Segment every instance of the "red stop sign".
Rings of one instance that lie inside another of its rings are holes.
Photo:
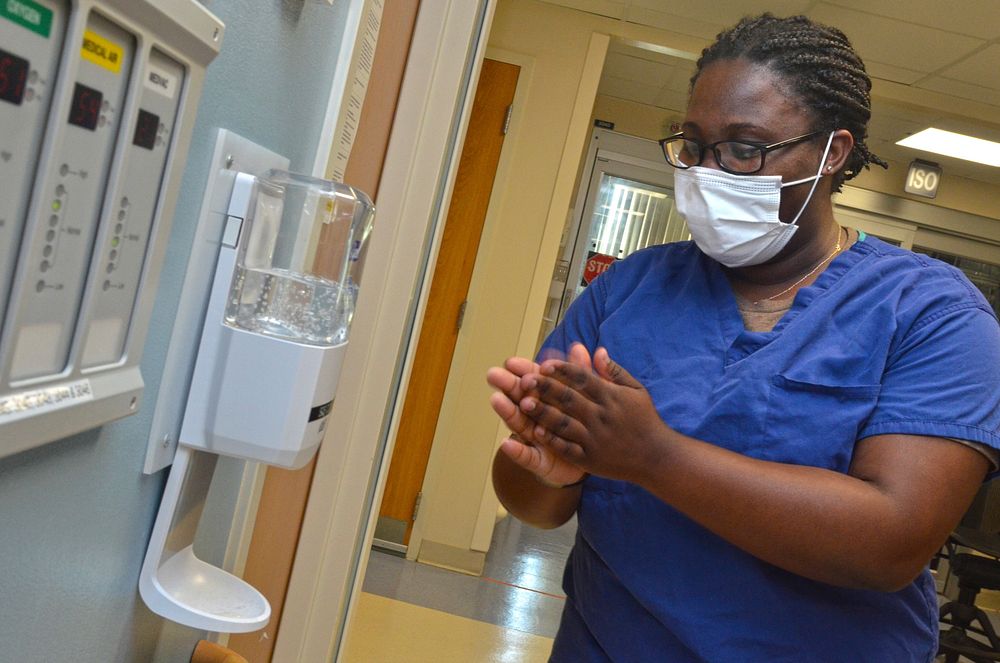
[[[598,276],[608,269],[615,260],[613,256],[593,252],[589,252],[583,275],[584,284],[588,285]]]

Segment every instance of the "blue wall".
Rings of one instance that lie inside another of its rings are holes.
[[[211,0],[203,3],[227,25],[222,53],[209,68],[142,365],[146,388],[141,411],[130,418],[0,461],[0,658],[2,662],[146,663],[153,660],[187,662],[199,633],[164,623],[146,609],[136,591],[138,575],[166,475],[165,471],[148,478],[141,473],[152,415],[217,128],[224,127],[291,159],[291,170],[309,172],[314,158],[346,15],[346,0],[338,0],[333,7],[313,0]],[[220,532],[230,524],[220,521]]]

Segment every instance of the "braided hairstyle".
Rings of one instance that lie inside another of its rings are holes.
[[[798,95],[820,124],[815,129],[829,132],[838,129],[848,129],[854,138],[854,145],[844,167],[834,175],[833,190],[840,191],[843,182],[855,177],[872,163],[888,169],[888,164],[870,151],[865,143],[868,122],[871,116],[870,81],[862,61],[843,32],[835,28],[819,24],[804,16],[782,18],[766,13],[759,16],[745,18],[733,27],[720,33],[713,44],[703,50],[691,80],[692,89],[703,69],[710,63],[721,60],[742,59],[765,66],[782,77],[792,92]]]

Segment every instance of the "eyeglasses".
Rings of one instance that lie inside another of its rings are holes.
[[[803,142],[823,133],[822,131],[815,131],[775,143],[765,145],[732,140],[720,141],[707,145],[692,139],[685,138],[683,133],[678,133],[658,141],[668,164],[680,169],[686,169],[701,164],[706,154],[710,151],[714,154],[715,160],[720,169],[731,174],[752,174],[758,172],[764,167],[765,155],[774,150]]]

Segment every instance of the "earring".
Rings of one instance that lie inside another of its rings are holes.
[[[832,166],[828,165],[826,169],[828,170],[826,171],[828,171],[832,170]]]

